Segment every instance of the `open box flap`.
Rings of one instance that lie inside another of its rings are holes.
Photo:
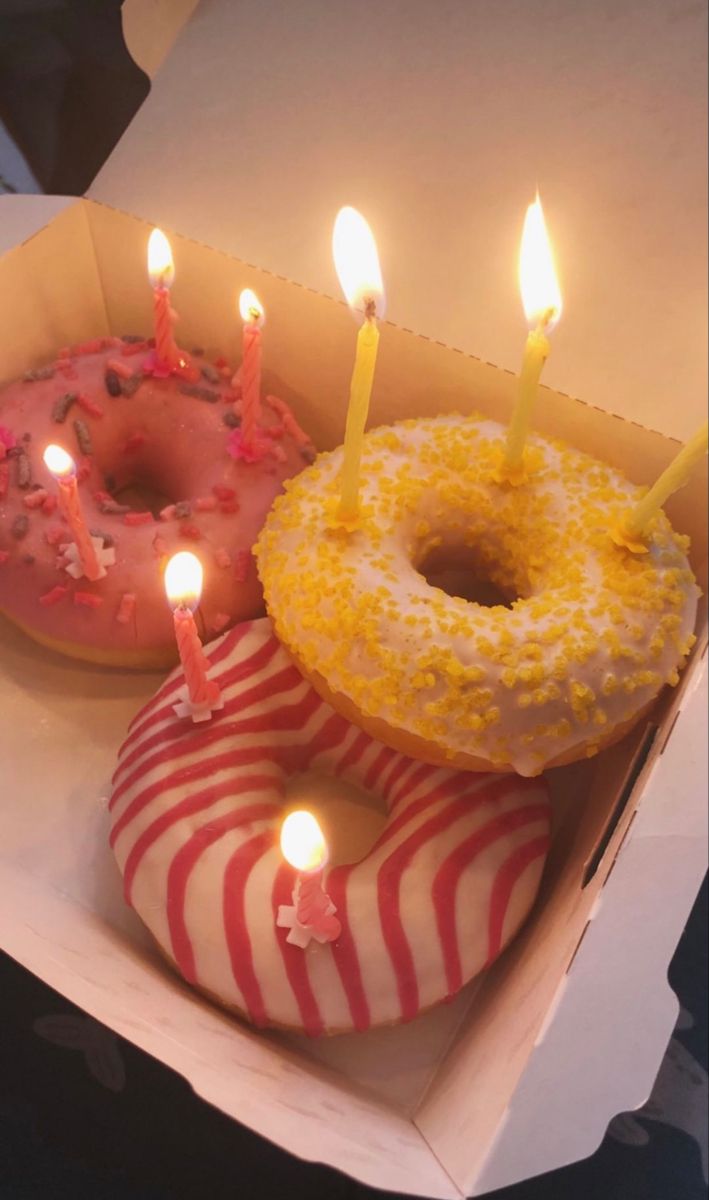
[[[6,194],[0,196],[0,255],[23,243],[51,221],[56,216],[76,202],[74,197],[38,195],[20,195]]]
[[[199,0],[122,0],[121,16],[124,38],[129,52],[138,66],[152,79],[169,53],[183,26],[187,23]]]
[[[681,704],[683,720],[651,764],[639,807],[618,848],[610,847],[605,881],[565,976],[548,1019],[503,1118],[496,1140],[478,1175],[452,1168],[454,1148],[448,1156],[439,1140],[433,1142],[464,1193],[479,1195],[585,1158],[597,1149],[614,1114],[639,1108],[649,1096],[678,1015],[678,1001],[667,980],[667,969],[707,867],[707,757],[706,753],[707,657],[696,663]],[[644,880],[662,884],[662,903],[657,905],[653,886],[638,886]],[[568,1086],[568,1079],[574,1078],[573,1095]]]
[[[559,266],[566,307],[544,373],[548,384],[683,439],[701,422],[706,396],[706,208],[705,15],[701,5],[681,13],[659,0],[602,11],[590,3],[570,7],[548,0],[482,6],[451,0],[440,7],[423,0],[362,0],[354,6],[319,0],[271,0],[267,6],[212,0],[200,4],[162,66],[146,101],[90,189],[90,196],[182,232],[325,293],[339,294],[330,248],[332,221],[341,204],[354,204],[367,215],[378,237],[392,321],[517,372],[526,332],[515,277],[523,211],[539,184]]]
[[[12,380],[28,368],[50,360],[62,345],[108,334],[107,313],[85,202],[74,198],[39,196],[0,196],[0,226],[5,232],[5,251],[0,258],[0,327],[4,331],[0,347],[0,383]],[[12,235],[18,239],[9,246],[6,240]]]

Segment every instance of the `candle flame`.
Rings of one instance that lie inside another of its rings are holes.
[[[173,608],[184,606],[194,611],[199,603],[202,591],[203,571],[202,566],[198,558],[190,552],[183,551],[172,556],[167,565],[164,578],[166,594],[169,602]]]
[[[531,327],[542,325],[545,332],[549,332],[556,326],[562,311],[562,297],[555,269],[552,250],[547,231],[540,199],[538,193],[535,202],[527,208],[520,247],[519,268],[519,281],[525,315]]]
[[[151,233],[148,244],[148,270],[151,283],[153,287],[160,286],[170,288],[174,280],[174,265],[169,242],[164,233],[156,227]]]
[[[75,473],[76,467],[74,461],[67,451],[55,444],[51,444],[46,447],[43,456],[45,465],[52,475],[57,479],[63,479],[67,478]]]
[[[241,291],[239,299],[239,310],[242,321],[263,322],[264,316],[264,309],[259,299],[253,290],[247,288]]]
[[[363,311],[369,316],[383,316],[385,304],[384,290],[376,243],[368,223],[358,211],[351,207],[344,207],[338,213],[334,225],[332,243],[334,261],[341,287],[350,306],[354,309]]]
[[[287,862],[298,871],[309,872],[321,869],[327,860],[327,847],[320,827],[315,817],[309,811],[302,810],[289,813],[281,826],[280,844],[282,853]]]

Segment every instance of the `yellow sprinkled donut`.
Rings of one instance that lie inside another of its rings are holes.
[[[663,513],[654,520],[648,553],[640,556],[616,545],[607,532],[640,491],[613,469],[557,441],[536,436],[529,439],[529,480],[516,488],[493,481],[506,435],[501,425],[483,418],[451,416],[405,422],[368,433],[362,459],[361,515],[356,528],[342,529],[336,519],[342,449],[319,456],[314,465],[286,484],[286,493],[277,499],[256,547],[267,606],[279,635],[317,688],[334,706],[384,742],[427,761],[483,770],[514,770],[525,776],[593,754],[625,733],[666,683],[675,684],[692,644],[698,590],[686,556],[688,539],[675,533]],[[496,588],[500,602],[490,606],[448,593],[431,583],[449,568]]]

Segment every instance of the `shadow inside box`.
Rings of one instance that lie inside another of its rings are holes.
[[[22,687],[31,679],[32,691],[47,698],[54,696],[66,697],[67,693],[89,701],[107,696],[121,700],[135,698],[136,708],[147,701],[168,673],[168,668],[160,671],[108,666],[70,657],[35,641],[6,617],[0,614],[0,658],[3,674]]]

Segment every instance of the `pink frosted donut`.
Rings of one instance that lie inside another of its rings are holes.
[[[0,610],[36,640],[75,657],[113,665],[152,667],[171,665],[177,659],[171,617],[165,598],[161,569],[167,556],[182,548],[194,551],[204,562],[205,585],[198,617],[202,633],[210,636],[262,611],[262,595],[251,554],[253,542],[283,481],[313,458],[312,446],[284,403],[269,398],[262,407],[263,454],[257,463],[237,459],[239,430],[229,372],[194,356],[192,378],[158,378],[150,374],[152,352],[148,344],[107,337],[67,350],[51,365],[32,372],[0,391]],[[79,493],[88,526],[116,560],[95,584],[68,574],[63,549],[73,539],[57,508],[57,485],[42,462],[47,444],[58,443],[71,454],[78,466]]]
[[[545,782],[508,775],[476,775],[423,764],[379,744],[328,706],[300,673],[265,619],[240,625],[210,646],[208,653],[226,703],[205,727],[176,719],[172,705],[183,678],[177,670],[134,721],[120,753],[111,800],[111,842],[124,878],[125,894],[164,952],[188,982],[257,1025],[289,1027],[312,1035],[355,1030],[408,1020],[455,993],[498,955],[523,921],[535,897],[549,843],[550,807]],[[290,904],[296,875],[280,856],[278,841],[288,779],[310,771],[357,784],[377,797],[388,814],[382,833],[361,861],[326,869],[324,883],[343,927],[337,942],[299,948],[286,942],[287,931],[275,925],[279,906]]]

